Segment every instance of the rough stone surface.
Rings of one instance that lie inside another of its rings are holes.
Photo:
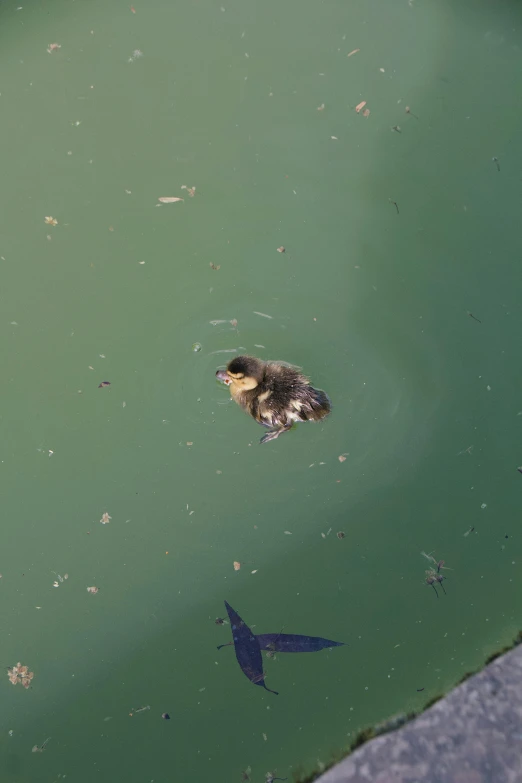
[[[317,779],[318,783],[522,783],[522,645],[494,661],[481,672],[468,680],[420,716],[397,731],[373,739]]]

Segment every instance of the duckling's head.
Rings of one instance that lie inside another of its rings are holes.
[[[236,357],[230,361],[225,370],[220,370],[216,372],[216,377],[227,385],[232,385],[236,391],[248,391],[257,387],[264,377],[264,362],[254,357],[244,355]]]

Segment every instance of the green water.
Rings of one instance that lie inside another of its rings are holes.
[[[250,765],[253,783],[262,783],[268,770],[288,778],[326,763],[361,728],[396,712],[414,710],[476,666],[520,629],[520,525],[522,400],[520,382],[521,293],[520,172],[521,11],[516,3],[254,0],[135,3],[135,14],[126,2],[1,2],[2,208],[0,212],[2,554],[0,559],[3,667],[23,662],[36,674],[28,691],[3,677],[0,728],[0,769],[8,783],[237,781]],[[331,396],[335,411],[323,424],[303,425],[272,444],[258,446],[261,429],[234,405],[213,377],[233,349],[297,363]],[[347,648],[264,660],[268,686],[280,692],[277,697],[248,683],[229,648],[230,626],[215,625],[225,598],[259,634],[284,630],[345,641]],[[447,561],[446,595],[425,585],[423,549]],[[157,207],[159,197],[185,197],[183,202]],[[371,113],[367,119],[353,110],[364,99]],[[44,753],[30,753],[50,737]]]

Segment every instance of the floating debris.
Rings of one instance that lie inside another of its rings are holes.
[[[500,172],[500,167],[499,162],[497,157],[492,157],[492,160],[495,164],[498,172]]]
[[[28,689],[34,676],[34,672],[29,671],[28,667],[19,662],[14,666],[7,669],[8,678],[12,684],[16,685],[17,683],[21,683],[24,688]]]
[[[323,102],[321,105],[317,107],[317,111],[323,111],[325,109],[325,105]]]
[[[182,185],[181,188],[187,190],[189,197],[194,197],[195,195],[196,188],[195,186],[189,187],[185,186],[187,185]]]
[[[179,197],[160,197],[159,196],[158,201],[162,203],[174,203],[184,201],[184,199]]]
[[[38,752],[42,752],[46,749],[45,748],[49,741],[50,741],[51,737],[48,737],[40,746],[36,745],[35,744],[32,748],[32,753]]]
[[[161,717],[165,720],[170,720],[170,716],[167,712],[163,713]]]
[[[281,632],[276,634],[260,634],[255,636],[261,650],[266,650],[273,653],[277,652],[284,653],[309,653],[339,646],[345,646],[345,643],[338,642],[319,637],[315,637],[295,634],[286,634]],[[231,646],[235,642],[230,642],[217,646],[218,650],[224,647]]]
[[[246,783],[251,780],[250,779],[251,772],[251,768],[250,766],[243,770],[241,774],[241,779],[242,783]]]
[[[439,597],[436,589],[435,586],[436,579],[435,579],[433,571],[426,571],[426,577],[425,582],[428,586],[432,586],[434,590],[437,597],[438,598]]]
[[[347,57],[350,57],[354,55],[360,51],[360,48],[357,48],[351,51],[347,54]]]
[[[273,317],[272,316],[261,312],[255,311],[253,311],[253,313],[265,318],[269,319],[273,319]]]
[[[210,262],[210,268],[218,272],[221,267],[221,265],[217,265],[212,262]]]
[[[278,634],[267,634],[257,635],[256,637],[262,650],[270,650],[274,652],[289,653],[295,653],[316,652],[323,649],[341,646],[345,644],[319,637],[315,637],[295,634],[288,634],[280,633]]]
[[[355,108],[356,113],[360,113],[363,108],[365,107],[367,102],[365,101],[361,101]]]
[[[429,585],[431,584],[435,590],[434,584],[435,582],[439,583],[445,595],[447,595],[442,582],[447,578],[440,574],[436,572],[432,569],[426,571],[427,578],[425,582]]]
[[[339,462],[344,463],[342,462],[346,461],[346,456],[343,454],[338,457]]]
[[[108,381],[103,381],[99,384],[98,388],[103,388],[111,385],[112,384]]]
[[[402,133],[401,127],[397,125],[391,127],[391,131],[397,132],[398,133]]]
[[[132,717],[134,715],[144,711],[149,710],[151,709],[150,705],[148,705],[136,709],[132,708],[132,711],[128,715]]]
[[[109,523],[110,522],[112,518],[108,513],[109,512],[105,512],[102,514],[102,518],[100,519],[100,523],[104,525]]]
[[[285,247],[283,246],[281,246],[277,248],[277,252],[281,253],[285,253],[286,251]]]
[[[226,621],[225,622],[224,618],[218,617],[215,620],[215,624],[220,625],[224,625]]]
[[[419,119],[417,115],[412,112],[409,106],[406,106],[405,109],[405,113],[406,113],[416,118],[417,119]]]
[[[61,48],[61,45],[57,43],[52,43],[48,45],[47,52],[51,54]]]
[[[128,62],[131,63],[140,58],[143,57],[143,53],[141,50],[137,49],[132,52],[132,56],[128,58]]]
[[[230,621],[233,635],[234,646],[237,660],[241,669],[247,678],[254,684],[264,688],[268,691],[278,696],[278,693],[268,688],[264,681],[263,662],[259,643],[250,629],[228,603],[224,601]]]
[[[239,571],[241,567],[241,563],[239,561],[235,561],[234,560],[233,565],[235,571]]]
[[[47,216],[44,218],[44,222],[49,225],[55,226],[58,225],[58,221],[51,216]]]
[[[392,200],[393,199],[388,199],[391,204],[395,205],[395,206],[397,214],[399,214],[399,208],[397,202]]]
[[[99,588],[95,586],[91,586],[86,588],[88,593],[95,594],[99,591]]]
[[[202,349],[202,345],[198,342],[197,342],[192,345],[192,351],[196,353],[201,351]]]
[[[463,534],[463,537],[466,537],[476,529],[474,528],[476,527],[472,526]],[[522,474],[522,471],[519,467],[518,469]]]
[[[345,537],[345,533],[342,531],[340,531],[336,534],[338,539],[344,539]]]
[[[479,323],[482,323],[479,319],[474,316],[470,311],[467,311],[468,316],[470,317]]]
[[[370,115],[370,111],[367,107],[366,110],[365,108],[362,114],[366,118]]]

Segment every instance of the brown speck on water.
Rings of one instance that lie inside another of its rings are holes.
[[[286,250],[284,246],[281,246],[277,248],[277,252],[281,253],[285,253],[285,249]]]
[[[345,538],[345,533],[343,531],[339,531],[336,535],[337,535],[337,538],[341,540]]]
[[[108,381],[103,381],[99,384],[98,388],[103,388],[111,385],[112,384]]]
[[[217,265],[212,262],[210,262],[210,268],[216,271],[217,271],[220,269],[220,265]]]

